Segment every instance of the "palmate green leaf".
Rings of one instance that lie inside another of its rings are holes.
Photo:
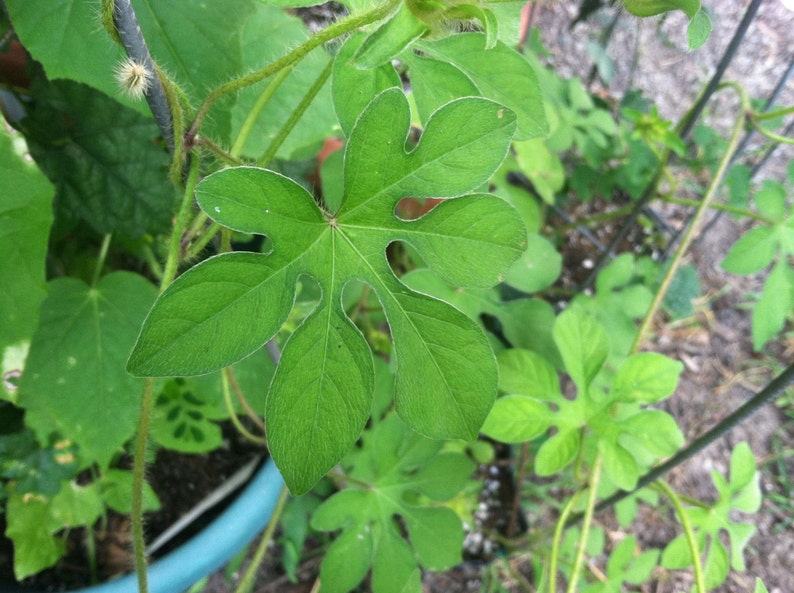
[[[14,370],[21,370],[22,356],[15,355],[29,339],[36,327],[40,303],[46,295],[45,274],[45,256],[52,217],[51,204],[55,189],[34,164],[27,163],[14,147],[14,140],[6,130],[5,126],[0,126],[0,177],[3,181],[0,187],[0,251],[3,255],[0,265],[0,284],[3,288],[0,292],[0,373],[4,374]],[[0,397],[12,397],[3,387]]]
[[[755,273],[767,267],[772,261],[779,247],[779,235],[774,227],[762,226],[750,230],[739,239],[731,248],[722,263],[723,269],[734,274],[746,275]]]
[[[554,401],[562,397],[558,377],[555,370],[545,358],[534,352],[517,348],[513,348],[500,353],[498,359],[500,375],[499,384],[500,391],[510,394],[520,394],[544,401]]]
[[[73,482],[63,482],[60,492],[50,500],[35,496],[12,495],[7,504],[8,525],[5,533],[14,543],[14,571],[16,578],[20,580],[55,564],[66,550],[65,542],[62,536],[57,535],[66,528],[84,525],[92,525],[102,513],[104,509],[98,488],[95,484],[83,487]]]
[[[51,281],[49,295],[42,305],[39,327],[33,338],[25,370],[20,382],[19,397],[26,410],[26,423],[36,432],[40,442],[47,443],[50,433],[57,433],[77,443],[81,463],[83,467],[95,462],[104,468],[135,431],[143,382],[125,373],[125,362],[139,328],[156,295],[156,288],[141,277],[127,272],[116,272],[104,277],[94,289],[74,278],[64,278]]]
[[[574,428],[565,430],[557,433],[544,443],[539,450],[535,462],[535,472],[540,476],[549,476],[560,471],[572,461],[579,450],[581,441],[580,431]]]
[[[371,537],[366,554],[355,559],[355,580],[350,575],[352,568],[334,558],[324,560],[321,570],[322,591],[344,592],[350,589],[363,578],[362,567],[365,561],[364,572],[372,564],[372,588],[375,593],[388,593],[392,591],[421,591],[419,566],[441,571],[460,562],[463,533],[461,521],[454,511],[442,505],[421,503],[426,498],[441,502],[454,498],[465,488],[475,467],[474,463],[462,453],[441,452],[442,443],[424,438],[411,430],[395,414],[391,414],[363,434],[364,445],[349,455],[342,463],[354,484],[326,500],[314,513],[311,523],[313,528],[326,531],[344,529],[332,546],[349,546],[352,538],[358,538],[357,546],[363,546],[361,540]],[[400,532],[394,517],[401,517],[407,533],[407,541]]]
[[[271,454],[294,492],[304,492],[342,457],[358,437],[369,414],[373,388],[372,358],[365,340],[340,307],[344,286],[353,279],[368,283],[379,298],[390,327],[397,369],[395,403],[400,416],[414,429],[431,437],[475,439],[496,392],[496,368],[490,346],[476,323],[447,304],[412,291],[396,279],[384,254],[388,244],[396,239],[412,243],[436,274],[456,286],[490,286],[520,253],[524,232],[519,216],[506,202],[484,194],[465,195],[445,202],[416,221],[401,221],[393,212],[402,197],[452,197],[477,188],[492,175],[505,156],[516,122],[509,110],[486,99],[468,98],[450,103],[432,117],[416,150],[404,151],[411,117],[407,100],[397,88],[379,94],[358,119],[345,150],[344,196],[339,212],[324,212],[301,186],[274,172],[245,166],[210,175],[197,188],[197,201],[212,219],[236,230],[267,235],[274,246],[269,254],[233,253],[211,258],[181,276],[161,295],[146,321],[129,362],[129,371],[138,376],[169,376],[208,373],[252,353],[279,330],[289,314],[299,276],[306,273],[316,279],[322,288],[319,304],[288,341],[268,395],[265,413]]]
[[[477,96],[481,94],[476,84],[463,72],[451,63],[436,59],[429,58],[413,52],[406,52],[401,58],[409,67],[411,86],[416,103],[419,117],[422,122],[426,122],[430,115],[442,105],[459,97],[466,96]]]

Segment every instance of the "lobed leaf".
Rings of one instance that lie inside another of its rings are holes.
[[[405,152],[411,116],[406,98],[397,88],[379,94],[359,117],[347,143],[344,160],[344,193],[337,212],[323,211],[307,191],[286,177],[260,168],[240,167],[220,171],[202,181],[195,192],[200,206],[213,220],[238,231],[267,235],[272,248],[268,254],[232,253],[210,258],[179,277],[158,299],[143,327],[128,364],[131,373],[150,377],[207,373],[247,356],[276,334],[289,314],[299,277],[308,273],[321,287],[318,304],[288,340],[266,401],[266,423],[271,453],[293,492],[304,493],[353,446],[368,418],[374,386],[372,357],[366,342],[340,307],[347,283],[366,282],[381,302],[394,343],[393,355],[396,364],[395,403],[398,412],[416,431],[435,438],[475,439],[496,394],[497,374],[491,347],[476,322],[449,305],[409,289],[396,278],[386,259],[386,247],[395,239],[413,243],[437,275],[458,285],[491,286],[520,253],[524,230],[518,214],[506,202],[484,194],[465,195],[446,202],[427,215],[409,222],[395,216],[396,203],[405,196],[449,198],[475,189],[492,175],[506,154],[516,124],[513,113],[487,99],[465,98],[445,105],[432,116],[416,149]]]

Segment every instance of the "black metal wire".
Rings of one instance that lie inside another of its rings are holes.
[[[794,384],[794,364],[791,364],[764,388],[736,410],[705,433],[698,437],[668,460],[650,471],[639,479],[636,487],[629,491],[620,491],[601,501],[595,507],[596,512],[606,510],[659,478],[685,461],[691,458],[730,430],[750,417],[767,403],[772,401],[782,394],[790,385]],[[570,526],[580,521],[583,515],[580,513],[570,518],[565,526]]]
[[[737,29],[727,47],[711,79],[691,110],[687,114],[677,130],[682,139],[686,139],[690,134],[695,123],[699,118],[706,104],[718,87],[727,68],[738,50],[749,27],[754,19],[763,0],[752,0],[745,13]]]

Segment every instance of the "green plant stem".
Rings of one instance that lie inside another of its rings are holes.
[[[253,434],[244,427],[237,416],[231,397],[231,391],[229,385],[228,371],[231,369],[227,366],[221,375],[222,381],[222,391],[224,396],[224,400],[230,419],[238,432],[245,438],[257,444],[266,445],[266,440]]]
[[[581,533],[574,561],[572,573],[567,588],[567,593],[575,593],[576,589],[576,585],[579,578],[584,561],[584,557],[588,539],[597,497],[597,491],[599,486],[602,466],[602,455],[598,453],[594,462],[589,482],[589,489]]]
[[[239,157],[247,140],[263,109],[269,102],[282,83],[292,71],[295,65],[293,63],[276,74],[259,96],[247,115],[243,123],[235,141],[230,151],[230,155],[235,158]]]
[[[204,148],[219,160],[228,165],[235,166],[243,165],[244,161],[238,158],[234,157],[228,152],[207,138],[202,136],[196,138],[194,141],[195,146],[199,146]]]
[[[135,444],[133,470],[133,484],[131,514],[131,526],[136,570],[138,581],[139,593],[148,593],[147,562],[146,558],[143,522],[143,493],[145,478],[145,461],[152,407],[153,408],[154,378],[147,378],[144,382],[144,387],[141,402],[141,411],[137,429]]]
[[[206,246],[222,229],[221,224],[214,222],[205,230],[204,234],[189,248],[185,255],[186,259],[189,259],[198,255]]]
[[[91,286],[95,288],[100,279],[102,270],[106,259],[112,237],[112,233],[108,233],[103,238],[92,278]]]
[[[334,60],[330,59],[326,66],[303,97],[284,125],[279,131],[275,138],[271,142],[267,149],[257,161],[257,166],[266,167],[275,156],[278,150],[291,132],[317,95],[323,87],[330,76],[333,68]]]
[[[278,523],[288,497],[288,489],[283,487],[279,498],[269,523],[243,577],[235,590],[235,593],[249,593],[253,586],[256,574],[271,541],[276,527]]]
[[[161,281],[163,276],[163,269],[153,252],[151,246],[147,245],[142,248],[143,257],[147,264],[152,275],[159,281]]]
[[[657,480],[655,483],[656,487],[664,493],[671,501],[682,525],[692,558],[696,589],[698,593],[705,593],[706,591],[704,575],[700,557],[700,553],[690,521],[681,501],[675,491],[671,488],[662,480]]]
[[[190,161],[188,176],[181,205],[175,221],[174,228],[170,239],[169,250],[160,286],[162,291],[171,283],[176,275],[180,259],[181,247],[181,238],[190,221],[191,212],[193,207],[193,195],[198,179],[200,159],[194,156]]]
[[[787,115],[794,114],[794,106],[790,106],[788,107],[779,109],[774,111],[770,111],[762,113],[753,113],[750,118],[756,121],[761,121],[779,118],[784,117]]]
[[[549,593],[556,593],[557,589],[556,584],[557,568],[562,535],[567,526],[569,517],[579,493],[577,492],[567,501],[563,509],[555,527],[552,543],[552,548],[549,563]]]
[[[755,116],[750,116],[749,120],[751,124],[755,130],[764,136],[775,142],[786,144],[794,144],[794,138],[791,138],[774,133],[762,127],[758,122]]]
[[[143,522],[143,493],[145,478],[145,460],[154,394],[154,378],[145,378],[135,445],[133,471],[133,483],[131,519],[136,572],[138,577],[139,593],[148,593],[147,568]],[[179,260],[181,236],[189,221],[193,200],[193,192],[198,179],[199,158],[192,158],[182,203],[174,224],[167,258],[160,285],[160,293],[170,284],[176,274]]]
[[[161,68],[154,64],[158,77],[160,81],[170,110],[172,123],[173,145],[172,163],[170,171],[170,176],[173,183],[178,186],[181,182],[187,156],[184,139],[185,125],[185,118],[182,104],[189,105],[186,95],[167,75]]]
[[[678,248],[655,295],[651,305],[641,324],[630,352],[636,352],[641,344],[652,322],[683,259],[686,254],[704,215],[721,184],[722,180],[730,165],[732,156],[739,142],[743,128],[743,118],[737,118],[727,148],[711,182],[699,204],[698,208],[681,240]]]
[[[772,225],[776,222],[756,212],[742,208],[720,203],[713,203],[708,206],[712,209],[727,212],[741,217],[754,219],[767,224]],[[661,197],[661,200],[667,203],[693,207],[699,207],[701,202],[671,196]]]
[[[634,203],[630,203],[615,210],[579,219],[574,222],[564,224],[557,227],[560,232],[566,232],[574,229],[578,227],[589,227],[601,224],[623,216],[629,213],[634,207]]]
[[[229,383],[235,396],[250,418],[260,429],[265,430],[265,425],[263,421],[255,412],[245,397],[236,379],[234,371],[232,367],[227,367],[227,371]]]
[[[214,103],[223,96],[240,90],[263,80],[288,67],[296,64],[315,48],[333,39],[363,26],[373,23],[386,17],[398,6],[401,0],[390,0],[368,11],[341,19],[313,36],[301,45],[262,69],[237,78],[221,85],[211,92],[201,105],[187,134],[187,138],[191,140],[195,137],[203,121]]]

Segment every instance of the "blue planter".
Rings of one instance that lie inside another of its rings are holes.
[[[201,579],[219,569],[248,544],[266,525],[271,517],[283,486],[283,481],[272,460],[268,460],[229,507],[199,534],[166,556],[150,565],[148,572],[149,593],[181,593]],[[136,574],[130,574],[103,584],[73,591],[72,593],[139,593]],[[4,593],[31,593],[31,590],[12,586],[8,588],[0,583],[0,591]]]

